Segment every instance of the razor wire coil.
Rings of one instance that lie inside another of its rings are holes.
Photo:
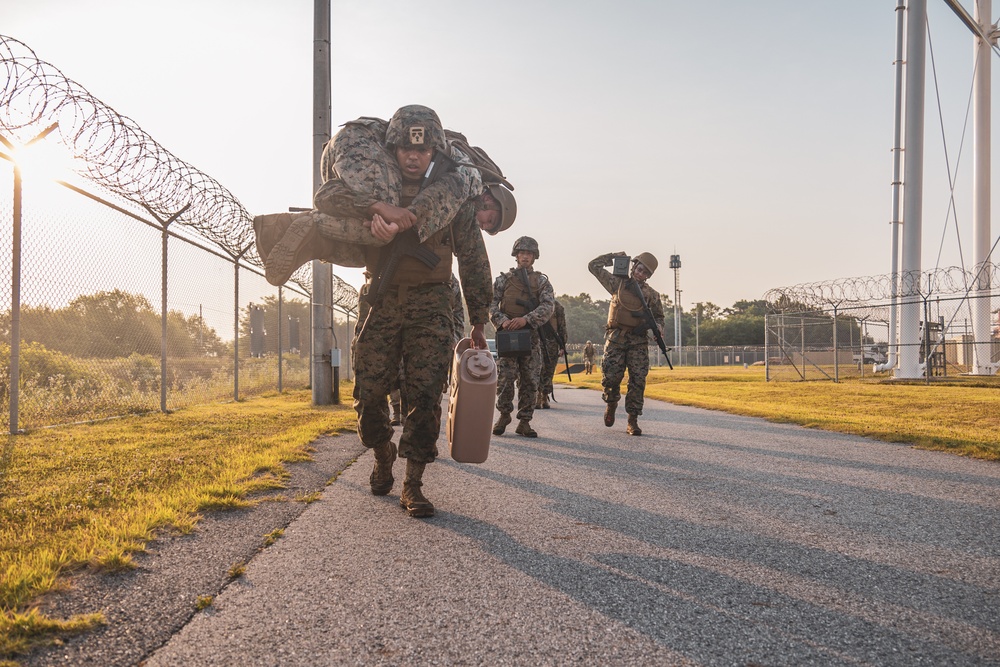
[[[189,206],[175,221],[218,246],[235,260],[240,258],[257,267],[264,267],[254,244],[251,215],[231,192],[214,179],[176,156],[159,144],[130,118],[109,107],[49,63],[38,59],[33,50],[17,39],[0,34],[0,59],[6,78],[0,89],[0,129],[15,142],[27,142],[42,128],[57,122],[56,132],[78,165],[74,169],[80,176],[149,210],[164,220]],[[332,282],[332,306],[349,312],[357,312],[358,294],[355,288],[335,275]],[[291,280],[312,295],[311,272],[306,265],[295,272]]]

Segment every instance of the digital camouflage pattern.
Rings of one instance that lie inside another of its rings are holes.
[[[388,124],[385,135],[385,142],[387,146],[394,147],[398,146],[405,147],[430,148],[434,150],[445,151],[447,147],[444,130],[436,112],[428,107],[420,105],[408,105],[398,109],[393,115]]]
[[[553,379],[556,367],[562,360],[560,353],[561,348],[558,342],[554,337],[548,336],[542,341],[545,351],[542,355],[543,368],[541,372],[539,391],[547,397],[553,394]],[[554,304],[554,314],[549,323],[553,329],[564,343],[568,340],[565,311],[562,305],[556,300]]]
[[[641,415],[644,401],[644,391],[649,368],[649,347],[652,337],[651,332],[644,330],[640,333],[610,326],[606,332],[602,370],[603,399],[607,404],[620,401],[620,385],[627,371],[629,377],[625,405],[626,412],[630,415]],[[610,253],[599,256],[590,262],[588,268],[610,294],[616,294],[624,282],[632,279],[615,276],[604,267],[611,266],[613,257],[622,253]],[[655,322],[662,329],[664,325],[664,314],[659,294],[644,281],[639,284],[649,306]]]
[[[402,360],[402,391],[407,409],[398,448],[400,457],[423,463],[433,461],[438,453],[436,446],[441,424],[441,395],[451,361],[455,328],[453,287],[449,281],[443,283],[388,289],[378,309],[370,310],[367,298],[367,286],[363,287],[359,304],[359,321],[352,346],[355,377],[354,406],[358,416],[358,432],[362,443],[369,447],[379,446],[393,436],[387,399]],[[474,206],[469,202],[451,224],[462,290],[472,324],[485,324],[492,297],[489,262],[482,236],[474,217]]]
[[[502,414],[511,414],[514,409],[514,396],[516,388],[518,399],[516,419],[531,421],[535,407],[538,383],[541,372],[542,362],[537,330],[533,330],[531,334],[532,340],[531,354],[523,357],[500,357],[497,361],[498,382],[496,408]]]
[[[460,281],[457,276],[453,273],[451,277],[452,299],[453,325],[453,332],[454,346],[465,337],[465,315]]]
[[[517,419],[528,420],[532,418],[542,369],[539,327],[552,317],[555,302],[553,288],[546,275],[528,269],[529,274],[538,273],[539,294],[534,295],[539,305],[525,315],[531,330],[532,354],[524,357],[502,357],[498,359],[497,410],[503,414],[510,414],[513,410],[513,399],[516,385],[518,397]],[[512,318],[501,310],[501,302],[504,293],[513,281],[519,286],[523,284],[517,276],[519,270],[515,267],[497,277],[493,285],[493,297],[490,309],[490,320],[499,331],[504,322]]]
[[[323,183],[315,194],[313,205],[321,213],[320,232],[327,239],[371,246],[385,245],[384,241],[373,236],[363,223],[371,218],[366,210],[378,201],[398,206],[402,197],[402,175],[395,156],[385,145],[385,121],[375,118],[361,118],[344,125],[325,147],[321,160],[321,174]],[[423,188],[407,207],[417,216],[417,233],[420,241],[424,242],[454,219],[465,202],[483,193],[483,184],[479,172],[471,167],[460,166],[442,174],[437,180]],[[456,161],[468,162],[468,156],[453,146],[451,154]]]

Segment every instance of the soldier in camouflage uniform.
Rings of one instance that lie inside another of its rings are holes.
[[[588,340],[583,351],[585,370],[585,374],[591,374],[592,372],[596,351],[592,343],[592,341]]]
[[[454,330],[451,277],[453,255],[458,261],[458,270],[472,326],[473,345],[478,349],[487,349],[483,330],[492,296],[489,263],[482,235],[476,221],[476,205],[468,200],[449,224],[428,220],[439,229],[421,245],[439,258],[433,267],[407,255],[392,276],[381,276],[387,287],[381,298],[371,293],[371,280],[379,270],[383,253],[393,248],[364,247],[368,283],[360,290],[359,321],[352,346],[355,377],[354,406],[358,416],[358,433],[363,444],[374,450],[376,463],[370,478],[371,493],[385,496],[393,487],[392,466],[397,454],[386,397],[402,361],[404,392],[408,408],[398,446],[398,456],[408,459],[400,504],[412,517],[433,516],[435,506],[421,493],[423,469],[439,454],[436,446],[441,424],[441,396],[451,359]],[[403,107],[393,116],[386,133],[386,149],[396,156],[402,175],[402,195],[398,198],[399,207],[389,202],[367,203],[366,210],[372,210],[372,227],[390,227],[382,213],[403,215],[387,206],[406,209],[420,192],[421,181],[434,151],[443,141],[443,131],[435,113],[425,107]],[[364,203],[371,193],[358,192],[350,201]]]
[[[660,295],[645,282],[657,268],[657,260],[652,254],[644,252],[633,258],[630,276],[625,278],[614,275],[604,267],[613,265],[613,257],[627,255],[623,252],[605,254],[589,262],[589,270],[612,296],[609,312],[602,370],[603,399],[607,403],[603,421],[609,428],[615,423],[615,414],[620,398],[620,385],[627,370],[629,379],[626,397],[626,411],[628,415],[627,433],[638,437],[642,432],[636,420],[642,413],[646,380],[649,369],[649,346],[651,334],[641,316],[642,303],[635,289],[637,285],[644,296],[661,336],[664,325],[664,315]]]
[[[557,299],[554,303],[554,313],[547,326],[543,328],[541,344],[543,348],[542,360],[543,364],[535,409],[550,409],[549,396],[553,395],[553,379],[556,367],[565,354],[565,346],[567,339],[567,333],[565,311]]]
[[[554,309],[554,293],[547,276],[533,269],[533,265],[539,254],[537,241],[529,237],[521,237],[514,244],[512,254],[517,260],[517,266],[498,276],[493,285],[493,299],[490,308],[490,318],[497,330],[531,329],[531,355],[519,357],[501,357],[498,362],[497,408],[500,414],[493,428],[493,435],[502,435],[510,423],[516,383],[518,396],[518,425],[515,432],[526,437],[537,437],[537,432],[530,427],[541,370],[541,354],[539,328],[551,319]],[[526,305],[533,300],[537,305],[532,310]]]
[[[424,242],[449,222],[469,198],[475,199],[477,221],[485,232],[495,234],[512,225],[516,212],[516,204],[509,189],[498,183],[484,185],[478,169],[467,165],[470,159],[458,146],[446,144],[443,133],[434,148],[463,164],[446,171],[417,191],[410,190],[408,207],[399,206],[403,190],[403,174],[395,158],[385,150],[385,136],[389,129],[385,120],[363,117],[345,124],[324,149],[321,162],[321,174],[324,182],[314,196],[315,210],[299,214],[284,213],[254,217],[254,227],[258,254],[264,262],[266,279],[272,284],[279,285],[287,281],[296,269],[312,259],[319,259],[348,267],[365,267],[364,246],[384,246],[399,233],[415,227],[419,241]],[[412,111],[420,109],[415,105],[408,108]]]

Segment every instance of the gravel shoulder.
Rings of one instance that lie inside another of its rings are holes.
[[[96,630],[66,639],[57,645],[39,649],[18,661],[29,667],[57,665],[92,665],[106,667],[123,667],[137,664],[166,642],[195,615],[198,596],[216,596],[233,581],[228,573],[233,565],[249,562],[263,550],[265,536],[278,529],[284,529],[306,510],[308,505],[293,499],[326,490],[329,481],[353,462],[365,449],[353,434],[322,437],[313,443],[312,461],[285,464],[290,476],[286,488],[260,496],[261,500],[253,508],[206,513],[193,532],[182,536],[163,535],[147,545],[146,552],[135,555],[136,569],[110,575],[85,573],[72,578],[69,590],[49,595],[43,601],[41,610],[60,619],[101,610],[107,623]],[[280,495],[283,500],[266,500]]]

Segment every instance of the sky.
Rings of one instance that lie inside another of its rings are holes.
[[[362,115],[389,118],[400,105],[421,104],[435,108],[444,123],[487,151],[514,185],[519,214],[511,230],[486,240],[494,276],[513,265],[511,249],[519,235],[533,236],[541,247],[535,268],[549,275],[557,294],[606,296],[586,265],[603,252],[653,253],[660,263],[651,285],[671,297],[676,283],[668,258],[677,253],[682,307],[706,301],[726,308],[739,300],[761,298],[774,287],[889,273],[896,0],[814,0],[616,1],[331,0],[332,128]],[[0,0],[0,33],[18,39],[114,110],[130,118],[163,147],[231,190],[253,216],[312,203],[313,3],[309,0],[185,0],[134,2],[111,0]],[[971,263],[971,125],[965,120],[972,77],[972,37],[942,0],[927,0],[933,58],[928,54],[923,269]],[[948,215],[949,169],[958,182],[955,220]],[[335,274],[356,287],[363,283],[359,270],[334,267]]]

